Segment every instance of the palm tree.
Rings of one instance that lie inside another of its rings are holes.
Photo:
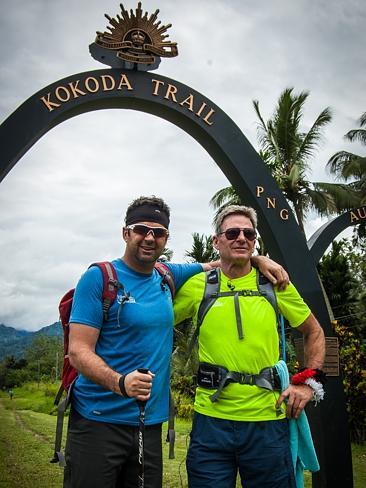
[[[293,88],[286,88],[281,95],[272,117],[266,122],[261,114],[258,100],[252,101],[259,120],[258,133],[258,139],[261,149],[259,154],[272,173],[284,195],[295,212],[300,229],[304,232],[304,220],[309,209],[313,208],[323,215],[336,212],[338,210],[354,206],[353,196],[344,185],[329,183],[311,182],[306,178],[310,168],[309,161],[313,156],[321,141],[323,128],[331,121],[331,113],[329,108],[324,109],[318,116],[308,132],[301,132],[300,125],[303,115],[303,107],[309,95],[308,91],[293,95]],[[210,201],[211,205],[219,211],[228,204],[235,204],[240,203],[240,199],[231,186],[217,192]]]
[[[355,196],[356,200],[353,206],[356,207],[366,205],[366,157],[345,151],[339,151],[331,157],[327,164],[329,169],[332,174],[336,175],[337,178],[346,182],[351,181],[345,185],[349,192]],[[358,141],[366,146],[366,112],[360,116],[359,123],[361,128],[351,130],[344,136],[349,142]],[[356,244],[359,239],[366,239],[366,224],[363,220],[360,224],[354,234]]]
[[[174,251],[171,249],[167,247],[165,247],[160,258],[161,261],[171,261],[173,256]]]
[[[304,233],[304,220],[308,211],[313,208],[322,215],[327,215],[340,209],[352,207],[351,196],[344,186],[332,183],[310,182],[307,178],[310,168],[309,161],[314,155],[322,139],[322,132],[326,125],[330,122],[332,117],[329,107],[325,108],[318,116],[308,132],[302,132],[299,127],[303,117],[303,107],[310,93],[305,91],[298,94],[293,94],[293,88],[287,88],[281,94],[272,117],[266,122],[261,114],[258,100],[253,101],[254,108],[259,119],[258,134],[258,140],[262,150],[266,157],[264,160],[271,170],[273,175],[286,198],[294,210],[300,228]]]
[[[345,151],[339,151],[331,157],[327,164],[328,167],[331,173],[346,181],[354,180],[346,186],[357,195],[358,201],[357,206],[366,205],[366,157]],[[366,146],[366,112],[359,118],[360,129],[354,129],[349,131],[344,137],[351,142],[358,141]]]
[[[196,232],[192,234],[193,239],[193,243],[191,251],[186,251],[185,256],[189,258],[193,262],[197,262],[202,263],[217,260],[219,257],[218,252],[214,249],[211,237],[203,234],[201,235]]]

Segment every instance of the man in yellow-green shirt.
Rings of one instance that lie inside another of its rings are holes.
[[[258,291],[256,270],[251,267],[251,258],[255,244],[257,220],[256,213],[252,208],[240,206],[228,206],[218,216],[213,243],[220,254],[219,295],[208,310],[199,329],[199,358],[200,364],[195,402],[195,413],[187,459],[187,469],[190,488],[234,488],[238,469],[244,488],[256,488],[260,487],[283,488],[295,486],[289,445],[287,417],[298,418],[305,405],[314,397],[314,390],[307,384],[291,385],[281,393],[274,366],[279,360],[279,341],[275,308]],[[303,333],[306,367],[319,370],[323,366],[325,348],[324,334],[319,324],[292,284],[284,290],[275,292],[279,309],[292,326]],[[187,281],[177,293],[174,306],[176,324],[191,316],[196,323],[199,309],[205,292],[206,273],[200,273]],[[286,398],[287,406],[283,403]]]

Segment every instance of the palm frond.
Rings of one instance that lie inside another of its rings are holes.
[[[281,93],[272,121],[273,131],[273,135],[276,141],[278,148],[278,159],[282,160],[282,168],[289,168],[296,159],[297,148],[299,141],[299,121],[301,117],[301,112],[302,106],[307,96],[305,92],[297,96],[292,94],[293,88],[287,88]]]
[[[257,137],[260,145],[264,152],[268,154],[271,160],[275,160],[278,152],[274,139],[271,135],[272,131],[271,125],[271,121],[269,120],[267,125],[262,116],[259,107],[259,100],[253,100],[253,104],[254,108],[259,120],[257,127]]]
[[[360,179],[365,178],[366,170],[366,158],[346,151],[340,151],[333,155],[328,162],[327,165],[331,173],[335,174],[338,179],[343,179],[346,181],[352,178],[356,178]]]
[[[328,194],[332,197],[337,212],[348,210],[355,207],[359,206],[360,202],[359,194],[357,192],[352,186],[345,184],[340,184],[324,182],[313,183],[314,190],[324,192]]]
[[[292,188],[295,188],[299,183],[301,173],[301,169],[298,164],[294,164],[291,169],[288,175],[287,176],[287,180]]]
[[[265,122],[260,112],[259,107],[259,101],[257,100],[253,100],[253,105],[258,117],[260,121],[261,126],[265,132],[266,130],[267,132],[267,127]]]
[[[298,160],[303,160],[313,156],[316,149],[322,139],[322,131],[325,126],[332,121],[332,116],[331,109],[328,107],[322,111],[317,118],[308,132],[304,136],[301,144],[298,150],[297,157]]]
[[[214,194],[209,203],[215,209],[228,205],[240,205],[241,203],[240,198],[237,194],[235,190],[232,186],[228,186],[219,190]]]
[[[356,158],[360,157],[353,153],[346,151],[339,151],[333,155],[329,160],[327,164],[328,170],[339,178],[345,178],[342,174],[343,168]]]
[[[360,126],[360,127],[364,127],[362,126],[366,125],[366,112],[362,114],[359,120]]]
[[[334,200],[332,196],[328,192],[314,189],[308,188],[307,193],[311,200],[312,204],[317,210],[320,215],[327,215],[332,214],[337,212],[337,208]]]
[[[211,237],[203,234],[201,235],[196,232],[192,234],[193,240],[192,249],[185,252],[185,256],[189,258],[193,262],[197,262],[202,263],[212,261],[218,259],[218,252],[214,249],[213,244]]]
[[[345,136],[345,138],[351,142],[358,141],[364,144],[366,144],[366,130],[364,129],[352,129],[354,130],[350,130]]]

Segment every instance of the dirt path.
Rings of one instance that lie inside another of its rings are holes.
[[[14,414],[16,422],[25,430],[33,434],[35,438],[39,440],[48,444],[49,444],[49,439],[44,435],[38,432],[37,432],[27,425],[21,417],[18,411],[14,410]]]
[[[14,408],[10,410],[13,414],[16,422],[22,429],[28,432],[29,432],[37,439],[48,444],[50,442],[48,438],[44,435],[43,434],[36,431],[26,424],[19,413],[15,408]],[[3,405],[3,401],[0,397],[0,408],[4,409],[6,407]]]

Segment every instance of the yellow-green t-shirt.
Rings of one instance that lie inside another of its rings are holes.
[[[219,297],[207,313],[200,328],[199,337],[199,361],[226,367],[230,371],[244,372],[250,374],[257,374],[265,367],[273,366],[279,359],[279,338],[275,311],[270,303],[263,296],[239,296],[240,312],[244,338],[240,340],[238,336],[233,295],[228,297]],[[248,421],[274,420],[285,417],[285,414],[278,416],[275,409],[278,393],[254,386],[230,383],[221,392],[216,403],[212,403],[209,397],[214,391],[197,386],[194,410],[206,415],[224,419]],[[189,279],[179,290],[174,300],[175,324],[191,317],[196,325],[198,309],[203,297],[205,285],[205,273],[200,273]],[[284,291],[275,291],[280,311],[289,322],[292,327],[296,327],[303,323],[310,314],[310,310],[291,283]],[[246,276],[229,280],[221,271],[220,276],[220,292],[235,290],[257,290],[256,279],[256,270],[252,269]]]

